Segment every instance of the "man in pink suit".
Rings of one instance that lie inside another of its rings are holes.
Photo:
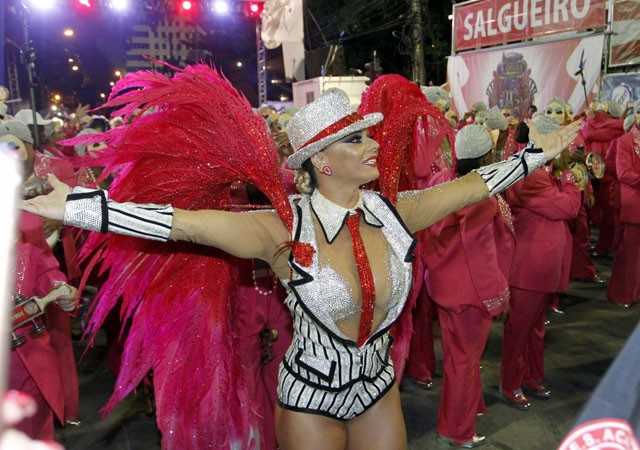
[[[531,404],[521,391],[523,387],[534,396],[545,399],[550,397],[550,392],[544,385],[544,355],[545,311],[552,295],[566,287],[571,255],[571,238],[566,220],[575,218],[581,205],[580,191],[573,181],[573,176],[569,170],[562,173],[561,179],[554,177],[544,168],[540,168],[523,181],[516,184],[506,192],[506,198],[513,212],[513,222],[518,243],[510,275],[511,305],[509,316],[505,324],[500,390],[510,405],[521,410],[528,410]],[[543,116],[536,119],[536,124],[541,132],[550,132],[561,127],[547,117]]]
[[[640,302],[640,127],[640,100],[634,104],[635,124],[628,133],[619,138],[616,155],[616,169],[620,187],[621,199],[620,219],[623,229],[621,243],[615,255],[612,268],[612,274],[607,294],[610,301],[615,304],[625,307],[629,307],[634,304]]]
[[[480,359],[487,341],[493,318],[506,308],[509,296],[508,276],[516,240],[511,226],[509,208],[500,197],[496,196],[451,214],[429,228],[426,236],[427,288],[437,307],[441,330],[443,353],[443,380],[437,427],[439,439],[455,446],[470,448],[482,445],[486,437],[476,435],[476,414],[485,412],[486,408],[482,394],[480,371]],[[455,169],[439,173],[432,179],[432,185],[452,180],[493,161],[493,143],[487,130],[481,125],[468,125],[458,132],[455,145],[457,160]]]
[[[612,140],[624,134],[623,125],[623,119],[619,118],[622,111],[617,103],[613,102],[609,106],[610,112],[587,110],[585,122],[580,133],[585,143],[587,153],[596,152],[604,158]],[[597,253],[606,254],[611,253],[614,231],[614,219],[610,204],[610,189],[612,181],[612,177],[610,173],[605,172],[605,176],[594,184],[595,204],[591,216],[592,220],[600,224],[600,230],[597,244],[595,249]]]
[[[623,226],[620,221],[621,195],[621,189],[616,170],[616,159],[618,143],[622,136],[613,140],[610,145],[605,156],[605,170],[611,174],[612,180],[610,191],[610,204],[613,211],[614,233],[612,248],[614,255],[619,247],[622,237]],[[625,134],[629,132],[635,124],[635,115],[632,110],[624,120],[624,128]]]

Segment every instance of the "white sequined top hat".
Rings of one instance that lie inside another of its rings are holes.
[[[287,159],[287,165],[292,169],[299,169],[305,160],[335,142],[351,134],[368,128],[380,122],[384,118],[381,113],[373,113],[363,116],[352,106],[346,93],[339,89],[328,89],[319,98],[300,109],[288,122],[286,131],[294,151]]]
[[[484,126],[476,124],[470,124],[458,131],[455,141],[455,151],[457,160],[468,159],[474,159],[486,155],[493,147],[493,142],[488,131]]]

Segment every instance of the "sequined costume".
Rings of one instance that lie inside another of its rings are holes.
[[[82,254],[91,256],[90,267],[101,261],[101,269],[123,275],[107,280],[96,298],[97,308],[90,325],[95,330],[115,304],[115,297],[124,299],[119,314],[132,320],[116,388],[105,410],[110,410],[135,387],[149,369],[154,368],[158,426],[162,433],[163,449],[210,448],[212,443],[225,448],[251,448],[255,443],[256,418],[253,398],[250,394],[233,327],[235,294],[233,287],[237,268],[228,254],[188,242],[159,243],[148,239],[168,240],[173,208],[148,204],[153,201],[186,211],[227,209],[228,187],[237,181],[250,183],[267,196],[275,212],[236,216],[237,223],[247,227],[258,246],[267,240],[275,213],[286,230],[274,244],[291,244],[292,260],[273,271],[287,281],[291,267],[289,307],[294,311],[295,343],[285,360],[291,370],[292,381],[283,380],[279,383],[304,394],[292,401],[292,391],[279,397],[284,406],[349,417],[363,411],[393,385],[395,374],[388,357],[391,341],[388,331],[404,305],[411,279],[410,256],[414,239],[407,230],[419,230],[454,210],[480,200],[518,180],[546,159],[541,152],[526,151],[499,166],[477,171],[487,187],[479,190],[477,178],[455,180],[456,188],[398,193],[397,212],[379,195],[363,191],[363,234],[376,288],[373,334],[359,347],[345,336],[355,336],[353,299],[360,299],[363,290],[354,270],[354,248],[346,232],[340,232],[348,210],[328,208],[326,220],[317,221],[319,204],[304,195],[292,203],[285,191],[275,148],[261,117],[254,115],[248,102],[212,68],[198,64],[179,70],[171,80],[159,74],[143,72],[131,74],[119,81],[107,105],[116,108],[132,124],[97,135],[85,135],[72,143],[107,142],[107,148],[92,156],[90,164],[106,167],[101,176],[118,173],[108,192],[76,192],[67,198],[64,222],[96,231],[112,231],[123,235],[92,234]],[[326,387],[322,393],[346,404],[349,411],[335,411],[315,397],[302,398],[313,384]],[[344,301],[344,316],[321,315],[315,303],[328,297]],[[296,242],[317,248],[308,266],[298,259]],[[350,358],[362,351],[362,365],[347,369],[341,355]],[[317,292],[331,286],[338,289],[322,298]],[[138,108],[159,110],[132,118]],[[324,362],[310,358],[320,351]]]
[[[386,293],[386,317],[362,347],[342,333],[339,325],[342,320],[360,312],[351,284],[324,259],[321,252],[314,252],[313,261],[309,267],[303,267],[290,260],[294,275],[288,285],[290,290],[286,303],[294,316],[294,338],[280,368],[278,394],[279,404],[286,409],[322,414],[341,420],[348,420],[362,413],[384,395],[393,385],[395,378],[393,364],[389,356],[392,340],[389,330],[402,310],[411,285],[412,251],[415,242],[389,203],[376,193],[363,190],[361,203],[364,219],[371,226],[380,227],[390,249],[388,259],[389,279],[393,281]],[[318,249],[318,239],[326,239],[330,244],[343,226],[349,211],[330,202],[316,190],[311,196],[294,197],[294,226],[295,240],[308,243]],[[313,214],[318,218],[325,236],[317,236],[313,222]]]

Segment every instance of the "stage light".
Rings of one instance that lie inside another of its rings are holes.
[[[258,1],[249,1],[244,3],[244,15],[249,18],[258,19],[260,16],[264,8],[264,2]]]
[[[129,1],[127,0],[110,0],[109,3],[109,7],[114,10],[119,11],[124,11],[128,9],[129,5]]]
[[[212,3],[212,8],[213,12],[217,14],[224,15],[228,14],[230,10],[229,3],[225,0],[217,0]]]
[[[178,0],[176,4],[176,9],[178,14],[188,16],[193,16],[198,13],[198,4],[197,0]]]
[[[95,10],[96,4],[96,0],[74,0],[74,5],[75,9],[81,12],[90,12],[94,10]]]
[[[192,1],[188,0],[180,0],[179,3],[179,10],[184,13],[189,13],[193,11],[194,5]]]
[[[32,0],[29,2],[29,6],[35,9],[45,11],[53,10],[57,5],[56,6],[57,2],[56,0]]]

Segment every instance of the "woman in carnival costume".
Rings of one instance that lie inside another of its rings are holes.
[[[137,106],[158,107],[158,111],[138,118],[126,131],[100,137],[110,145],[100,158],[105,166],[122,168],[110,191],[71,189],[52,177],[53,193],[24,202],[23,208],[85,229],[124,234],[130,244],[149,240],[132,240],[130,236],[163,241],[184,241],[215,248],[239,258],[257,258],[266,261],[288,290],[287,304],[293,315],[294,339],[280,367],[275,432],[281,449],[373,449],[407,449],[407,439],[398,390],[389,351],[393,340],[388,331],[402,310],[411,284],[411,260],[415,240],[412,234],[459,209],[500,192],[552,158],[577,134],[579,121],[554,134],[542,136],[531,130],[532,145],[504,162],[487,166],[449,183],[426,190],[399,192],[395,206],[377,193],[359,188],[378,177],[378,144],[367,136],[366,129],[384,119],[380,113],[358,114],[342,91],[331,90],[301,109],[288,123],[287,130],[294,152],[288,159],[288,166],[297,170],[297,185],[303,194],[289,197],[284,193],[275,150],[262,120],[253,114],[246,100],[210,67],[199,65],[186,68],[170,80],[155,74],[144,73],[123,79],[120,88],[143,88],[111,97],[108,106],[126,105],[121,110],[129,116]],[[224,190],[232,178],[249,181],[268,196],[274,210],[234,212],[201,208],[205,202],[225,208],[202,193]],[[147,273],[149,288],[158,289],[157,281],[162,281],[162,295],[186,282],[163,266]],[[220,379],[229,381],[224,356],[202,345],[198,357],[211,359],[198,378],[213,370]],[[135,299],[124,299],[145,310],[145,319],[177,313],[174,303],[154,307],[138,302],[140,291]],[[156,172],[176,154],[175,147],[187,153],[191,163],[171,166],[172,178],[167,180]],[[143,259],[180,259],[181,251],[165,247],[139,247],[149,253]],[[157,127],[159,120],[171,119],[173,139],[155,139],[155,153],[148,147],[150,135],[163,133]],[[193,415],[202,399],[181,383],[181,401],[194,404]],[[144,315],[128,308],[134,322],[156,339],[161,328],[148,329],[151,323],[136,323]],[[240,434],[226,436],[229,443],[244,447],[241,417],[233,416]],[[192,176],[188,202],[175,190],[185,184],[184,176]],[[184,358],[176,352],[173,358],[155,364],[157,371]],[[173,205],[141,204],[156,199],[176,198]],[[469,442],[450,441],[454,446],[477,446],[475,437]],[[126,189],[130,184],[137,187],[136,204]],[[223,305],[216,304],[217,319],[224,323]],[[145,167],[153,177],[143,177],[135,170]],[[217,279],[228,277],[220,262]],[[169,448],[167,430],[163,429],[163,446]],[[195,320],[208,311],[190,311]],[[143,150],[156,155],[152,162],[142,154]],[[210,177],[205,187],[199,181],[202,176]],[[219,262],[229,257],[213,252]],[[211,251],[199,246],[197,251],[211,255]],[[209,427],[216,427],[209,410]],[[158,280],[157,269],[162,271],[164,280]],[[211,269],[202,264],[192,270]]]

